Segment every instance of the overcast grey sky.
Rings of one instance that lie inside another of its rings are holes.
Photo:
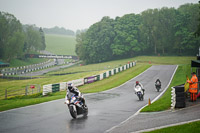
[[[198,3],[198,0],[0,0],[0,11],[7,12],[14,15],[18,19],[19,19],[22,24],[34,24],[38,27],[49,28],[56,26],[63,27],[75,31],[78,29],[84,29],[101,20],[103,16],[108,16],[114,19],[117,16],[121,17],[126,14],[133,13],[138,14],[145,10],[150,9],[166,7],[173,7],[177,8],[181,5],[187,3]]]

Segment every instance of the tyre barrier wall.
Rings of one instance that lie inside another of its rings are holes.
[[[180,85],[177,86],[173,87],[172,86],[171,97],[171,103],[172,101],[171,105],[171,109],[178,108],[184,108],[186,105],[186,99],[184,89],[184,84]]]
[[[56,92],[58,91],[62,91],[66,90],[67,86],[67,84],[72,83],[73,83],[74,86],[83,86],[81,85],[92,83],[96,81],[102,80],[120,72],[127,69],[132,67],[136,65],[136,62],[132,62],[130,63],[125,65],[121,67],[112,69],[112,70],[107,71],[98,75],[94,75],[94,76],[87,77],[80,79],[70,81],[66,82],[64,82],[53,84],[43,85],[43,95],[48,95],[46,94]]]

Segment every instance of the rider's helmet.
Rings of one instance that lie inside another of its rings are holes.
[[[136,81],[136,85],[140,84],[139,83],[139,81]]]
[[[69,83],[68,86],[69,91],[73,91],[74,89],[73,83]]]

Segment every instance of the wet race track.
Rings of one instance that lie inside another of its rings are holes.
[[[85,118],[80,116],[76,119],[72,119],[69,112],[67,107],[64,103],[64,99],[57,100],[50,102],[12,110],[0,113],[0,132],[3,133],[56,133],[96,133],[109,132],[111,128],[119,124],[127,119],[138,111],[142,107],[148,103],[149,98],[152,100],[158,96],[166,87],[169,83],[174,72],[177,66],[171,65],[167,65],[165,66],[153,66],[143,73],[135,78],[118,87],[104,92],[92,94],[84,95],[87,104],[89,109],[88,117]],[[144,101],[139,101],[137,96],[134,94],[133,87],[137,80],[141,82],[145,88],[145,92]],[[162,83],[162,88],[160,92],[157,92],[154,85],[155,81],[158,78],[158,76]],[[132,69],[134,70],[134,66]]]

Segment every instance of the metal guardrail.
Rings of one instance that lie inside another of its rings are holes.
[[[80,86],[86,84],[92,83],[96,81],[102,80],[116,74],[117,73],[121,72],[125,70],[135,66],[136,64],[136,62],[132,62],[130,63],[129,61],[129,63],[118,68],[115,68],[111,70],[105,72],[98,75],[94,75],[89,77],[81,78],[83,79],[78,79],[71,81],[65,82],[54,84],[43,85],[43,95],[47,95],[49,93],[65,90],[67,86],[68,83],[73,83],[75,87],[76,86]]]

